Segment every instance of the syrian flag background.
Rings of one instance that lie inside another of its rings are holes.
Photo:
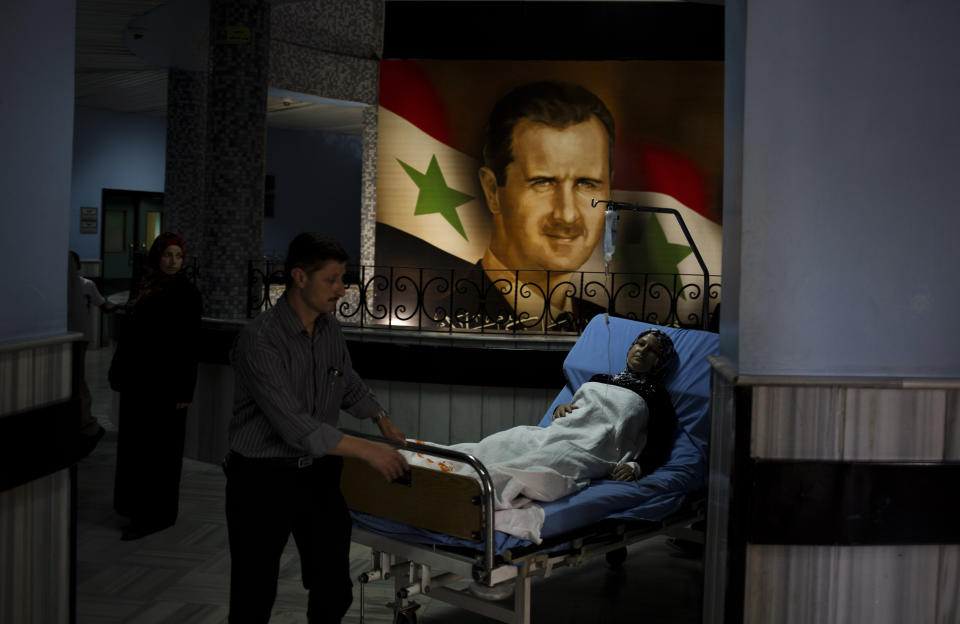
[[[377,223],[398,229],[460,259],[473,263],[482,256],[490,237],[490,218],[477,177],[486,117],[496,101],[514,86],[545,79],[577,82],[597,94],[609,108],[617,124],[612,199],[641,205],[675,208],[680,212],[712,275],[721,273],[720,199],[722,168],[722,63],[713,61],[610,61],[592,62],[502,61],[387,61],[381,61],[377,173]],[[700,268],[673,216],[620,212],[616,253],[611,272],[701,274]],[[377,265],[404,265],[408,250],[385,248],[377,242]],[[604,271],[600,244],[582,271]]]

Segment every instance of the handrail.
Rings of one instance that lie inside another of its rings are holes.
[[[718,275],[700,274],[576,271],[562,274],[546,270],[538,272],[549,282],[548,291],[521,271],[513,271],[515,281],[498,279],[492,283],[481,268],[407,267],[388,265],[348,265],[347,290],[335,312],[342,326],[408,331],[526,336],[543,336],[579,334],[594,315],[601,313],[667,326],[709,329],[716,324],[716,312],[710,317],[710,302],[719,302],[721,285]],[[250,318],[270,307],[283,290],[283,271],[277,261],[265,259],[248,261],[248,314]],[[546,305],[558,292],[576,302],[572,310],[556,312]],[[515,310],[513,300],[537,301],[529,311]]]
[[[704,295],[702,305],[702,321],[703,329],[708,329],[709,299],[709,271],[679,211],[673,208],[667,208],[636,205],[624,202],[617,202],[609,200],[599,200],[593,199],[591,205],[595,207],[599,204],[606,204],[609,209],[616,211],[626,210],[636,212],[671,214],[675,217],[702,271],[704,280]]]
[[[378,436],[347,429],[341,429],[344,434],[386,444],[398,449],[417,451],[461,462],[470,465],[477,473],[480,481],[484,523],[484,578],[479,580],[488,580],[493,569],[495,545],[494,538],[494,490],[491,476],[485,466],[474,456],[447,448],[408,441],[404,444]]]

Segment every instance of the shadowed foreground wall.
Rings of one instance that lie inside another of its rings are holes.
[[[960,339],[955,320],[960,293],[953,285],[960,265],[954,241],[960,222],[955,206],[955,164],[960,156],[960,83],[953,79],[960,43],[953,32],[960,21],[960,5],[953,2],[730,0],[725,4],[727,24],[724,236],[724,317],[721,323],[721,356],[715,364],[708,548],[704,613],[708,622],[945,623],[960,620],[960,507],[950,493],[960,475]],[[921,485],[941,480],[944,491],[917,498]],[[822,511],[799,524],[813,506]]]

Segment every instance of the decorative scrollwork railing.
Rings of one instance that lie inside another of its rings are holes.
[[[608,312],[612,315],[668,326],[716,330],[722,289],[719,276],[709,276],[708,291],[704,291],[704,275],[679,274],[521,271],[497,275],[492,281],[481,269],[447,269],[351,265],[346,274],[347,294],[339,302],[336,313],[343,326],[456,333],[529,334],[579,333],[590,319],[598,313]],[[250,261],[248,268],[248,316],[253,317],[262,310],[271,307],[284,290],[282,260]]]

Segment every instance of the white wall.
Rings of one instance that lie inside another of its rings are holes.
[[[739,369],[740,373],[927,377],[960,376],[960,330],[957,326],[960,292],[958,245],[960,223],[957,196],[960,155],[960,40],[960,3],[953,0],[906,2],[899,0],[744,0],[727,4],[734,12],[747,2],[744,83],[742,206],[740,217]],[[725,300],[730,272],[724,266]]]
[[[361,157],[361,137],[356,135],[268,128],[266,148],[266,172],[275,176],[276,184],[275,216],[264,220],[264,237],[263,246],[265,255],[283,257],[291,240],[300,232],[307,230],[320,231],[340,241],[354,262],[359,260],[360,247]]]
[[[0,342],[61,334],[66,330],[67,216],[69,203],[74,82],[75,3],[71,0],[52,0],[44,3],[6,2],[0,5],[0,84],[4,85],[0,99],[0,122],[2,129],[0,144],[0,231],[0,261],[4,274],[0,286]]]
[[[359,258],[361,145],[359,136],[269,128],[268,132],[266,171],[276,176],[277,186],[275,217],[264,221],[264,249],[266,254],[284,256],[289,241],[300,231],[311,229],[322,230],[340,240],[354,259]],[[166,119],[135,114],[127,114],[87,107],[77,107],[73,146],[73,169],[69,208],[69,245],[84,258],[100,258],[102,218],[101,212],[96,235],[79,233],[80,206],[102,207],[103,188],[155,192],[164,192],[166,156]]]
[[[122,113],[87,107],[77,107],[73,148],[73,170],[70,200],[70,246],[83,258],[100,258],[103,218],[102,212],[98,218],[98,233],[84,234],[79,233],[80,206],[93,206],[102,209],[102,192],[104,188],[111,189],[154,192],[163,192],[165,181],[166,118]]]
[[[720,318],[720,351],[736,368],[739,363],[739,328],[741,277],[741,225],[742,189],[744,81],[745,55],[746,0],[735,0],[725,6],[724,121],[724,156],[722,255],[723,296]]]

